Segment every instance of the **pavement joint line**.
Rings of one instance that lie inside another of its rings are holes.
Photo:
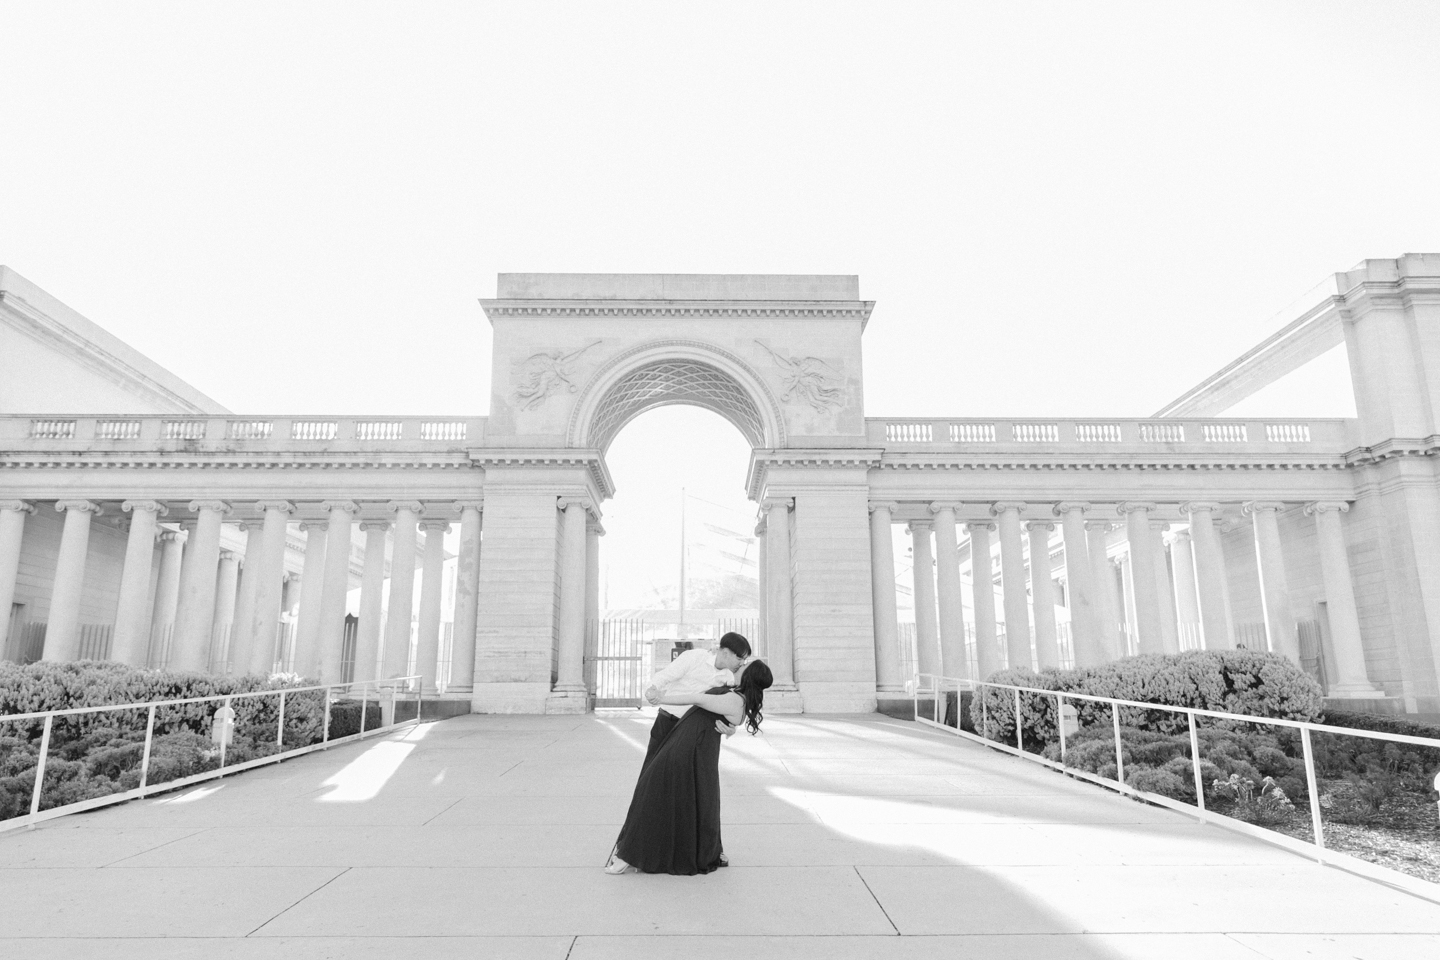
[[[270,923],[282,916],[332,883],[337,879],[351,871],[354,867],[346,867],[326,881],[304,895],[294,902],[267,919],[254,929],[245,934],[243,938],[248,939],[261,930]]]
[[[1259,957],[1263,957],[1267,960],[1272,960],[1271,955],[1262,952],[1257,948],[1234,938],[1234,936],[1230,931],[1222,934],[1227,941],[1249,950]]]
[[[466,797],[460,797],[455,799],[455,801],[419,825],[421,827],[426,826],[434,820],[460,803]]]
[[[112,862],[99,865],[96,869],[104,869],[112,867],[125,861],[154,851],[169,845],[198,835],[207,831],[210,828],[200,828],[191,833],[165,841],[156,845],[120,858]]]
[[[580,936],[576,935],[571,937],[571,942],[567,948],[567,952],[565,956],[565,960],[569,960],[569,959]]]
[[[859,865],[852,865],[853,870],[871,896],[877,906],[890,924],[896,936],[900,936],[901,934],[893,920],[889,915],[887,911],[869,886],[868,882],[860,871]]]

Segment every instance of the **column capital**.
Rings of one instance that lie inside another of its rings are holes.
[[[354,501],[348,500],[326,500],[321,503],[321,508],[332,514],[338,511],[343,512],[352,517],[360,511],[360,505]]]
[[[1166,532],[1165,538],[1170,545],[1173,546],[1189,541],[1191,537],[1190,530],[1187,528]]]
[[[754,529],[754,535],[758,537],[763,537],[767,529],[764,519],[760,519],[757,523]]]
[[[1049,520],[1029,520],[1024,522],[1026,529],[1032,531],[1040,530],[1048,532],[1053,532],[1055,526],[1053,522]]]
[[[1114,529],[1116,525],[1110,521],[1100,520],[1090,520],[1085,523],[1086,530],[1107,533]]]
[[[968,532],[972,533],[979,531],[993,532],[996,528],[996,523],[985,521],[969,521],[964,524]]]
[[[227,515],[233,510],[230,504],[221,500],[193,500],[188,505],[188,509],[195,512],[204,511],[219,512],[222,516]]]
[[[989,509],[992,516],[999,517],[1002,513],[1013,510],[1018,514],[1026,508],[1027,503],[1018,501],[999,501],[992,504]]]
[[[1052,506],[1052,513],[1057,517],[1061,517],[1073,511],[1077,511],[1083,516],[1084,513],[1092,508],[1092,503],[1083,501],[1062,501]]]
[[[1347,501],[1315,501],[1304,504],[1303,510],[1305,515],[1309,516],[1332,511],[1339,513],[1345,513],[1349,511],[1351,504]]]
[[[1118,504],[1116,508],[1117,514],[1124,516],[1137,512],[1143,512],[1147,513],[1156,509],[1158,505],[1154,502],[1144,501],[1126,501]]]
[[[96,514],[100,514],[102,509],[99,504],[86,500],[62,500],[56,502],[55,509],[59,512],[75,511]]]
[[[953,512],[962,508],[963,504],[957,501],[936,501],[929,504],[928,508],[930,513],[936,515],[943,511],[948,510]]]
[[[436,532],[443,534],[449,531],[451,525],[449,521],[441,518],[430,518],[419,521],[419,528],[428,534]]]
[[[794,497],[768,497],[763,500],[761,505],[764,510],[769,511],[776,508],[781,508],[788,509],[793,505]]]
[[[329,523],[328,520],[307,520],[302,522],[298,525],[300,531],[306,533],[311,531],[324,532],[328,530]]]
[[[359,529],[363,532],[367,532],[376,531],[385,532],[389,530],[391,526],[390,522],[378,520],[366,520],[359,523]]]
[[[161,502],[153,500],[127,500],[121,503],[122,512],[143,511],[151,512],[159,516],[168,515],[168,506]]]
[[[1182,514],[1191,515],[1198,512],[1206,512],[1215,513],[1222,509],[1222,504],[1215,501],[1186,501],[1179,504],[1179,509]]]
[[[873,514],[877,510],[884,510],[892,514],[900,505],[894,501],[868,501],[868,512]]]
[[[1286,508],[1286,503],[1279,501],[1265,501],[1255,500],[1242,503],[1242,512],[1246,515],[1254,515],[1260,512],[1277,512]]]
[[[408,511],[418,516],[423,516],[425,511],[425,507],[421,502],[413,501],[390,501],[386,504],[386,508],[393,513],[397,513],[403,510]]]
[[[601,537],[607,535],[602,523],[597,520],[588,521],[586,527],[587,535],[592,533]]]
[[[286,515],[295,512],[296,508],[294,503],[284,500],[264,500],[256,502],[255,507],[262,515],[269,512],[277,512]]]
[[[1152,518],[1148,521],[1151,529],[1159,532],[1163,534],[1169,529],[1170,523],[1164,520]]]
[[[188,534],[183,531],[171,530],[161,530],[156,538],[161,542],[174,542],[180,544],[185,543],[188,538]]]
[[[0,511],[9,511],[33,514],[35,513],[35,506],[27,501],[21,500],[0,500]]]
[[[933,521],[927,520],[913,520],[906,524],[907,531],[913,535],[917,534],[929,534],[933,529]]]
[[[557,509],[561,510],[565,510],[572,506],[579,506],[588,513],[594,513],[589,497],[567,497],[563,496],[557,498]]]
[[[221,562],[228,561],[237,561],[239,558],[239,554],[230,550],[222,549],[219,553],[219,559]]]
[[[455,501],[454,506],[457,510],[463,511],[468,510],[473,510],[483,512],[483,498],[479,499],[467,500],[459,500]]]

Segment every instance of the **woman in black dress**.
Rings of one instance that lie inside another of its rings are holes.
[[[661,703],[692,706],[666,739],[649,764],[642,769],[616,848],[605,870],[609,873],[641,872],[686,875],[711,872],[721,865],[720,798],[718,764],[721,736],[715,725],[720,718],[734,726],[744,723],[752,735],[758,731],[762,718],[763,693],[773,682],[771,671],[763,661],[753,660],[738,669],[734,686],[718,686],[699,694],[666,694]]]

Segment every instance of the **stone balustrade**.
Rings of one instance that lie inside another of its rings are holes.
[[[1251,454],[1265,452],[1302,452],[1340,456],[1355,448],[1355,421],[1344,419],[1158,419],[999,419],[987,420],[866,418],[867,441],[898,450],[970,450],[1093,454],[1102,452],[1179,453],[1201,451]]]
[[[0,448],[22,450],[170,449],[183,450],[263,449],[284,450],[324,449],[338,450],[371,449],[380,446],[431,450],[480,446],[485,440],[486,417],[430,416],[331,417],[302,415],[262,417],[90,416],[62,417],[0,416]]]

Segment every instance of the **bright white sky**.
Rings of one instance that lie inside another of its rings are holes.
[[[478,306],[500,271],[855,273],[877,307],[865,338],[867,409],[871,415],[1146,415],[1276,329],[1275,312],[1328,275],[1366,258],[1440,249],[1440,5],[1432,2],[1278,3],[361,3],[1,3],[0,260],[236,411],[260,413],[466,413],[489,409],[489,329]],[[1299,378],[1307,387],[1244,413],[1346,414],[1339,353]],[[744,465],[725,460],[737,493]]]

